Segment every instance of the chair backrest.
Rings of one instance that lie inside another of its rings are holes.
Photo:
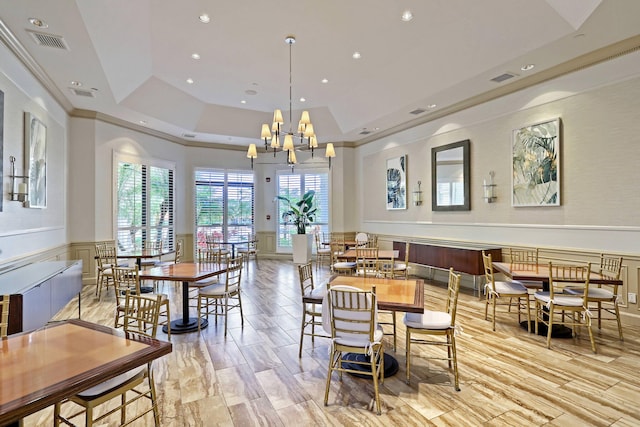
[[[226,292],[235,291],[239,292],[240,288],[241,280],[241,276],[244,257],[240,255],[239,257],[232,259],[227,263],[226,274]]]
[[[317,250],[321,249],[323,241],[322,240],[322,233],[318,232],[314,234],[314,238],[316,249]]]
[[[177,241],[176,244],[176,249],[174,261],[176,264],[181,263],[184,255],[183,245],[182,241]]]
[[[337,241],[332,240],[330,244],[331,250],[331,263],[334,264],[338,262],[339,262],[338,255],[344,253],[345,248],[344,243],[341,243]]]
[[[124,298],[127,292],[137,295],[141,295],[140,288],[139,270],[137,265],[133,267],[122,267],[114,266],[112,269],[114,278],[116,298],[116,303],[119,307],[124,301]]]
[[[160,295],[145,295],[135,294],[126,290],[125,299],[124,322],[124,331],[131,332],[153,338],[155,338],[157,333],[162,296]]]
[[[584,301],[583,305],[587,308],[587,301],[591,264],[589,263],[585,265],[567,264],[555,263],[549,262],[549,284],[550,298],[553,299],[556,292],[562,293],[563,286],[582,287],[583,291],[582,297]]]
[[[447,293],[446,312],[450,314],[451,318],[451,326],[455,326],[455,322],[457,309],[457,305],[460,286],[461,278],[461,274],[455,274],[453,268],[450,268],[449,272],[448,289]]]
[[[491,288],[495,293],[495,283],[492,262],[492,258],[491,254],[486,254],[485,251],[482,251],[483,262],[484,266],[485,278],[485,288],[488,284]]]
[[[302,296],[309,295],[314,289],[314,284],[312,263],[310,261],[309,263],[298,266],[299,278],[301,293]]]
[[[371,247],[378,247],[378,236],[375,234],[369,234],[367,235],[368,239],[366,246]]]
[[[10,297],[9,295],[0,295],[0,338],[3,338],[7,336],[8,332],[9,311]]]
[[[336,339],[368,343],[373,342],[375,331],[377,327],[377,301],[374,284],[371,291],[364,291],[355,287],[345,286],[328,286],[326,301],[323,302],[323,322],[325,319],[325,307],[328,307],[328,317],[330,325],[331,338]]]
[[[410,243],[408,240],[405,245],[405,264],[407,267],[408,268],[409,263],[409,259]]]
[[[106,244],[96,244],[96,249],[97,259],[99,267],[104,268],[107,266],[117,266],[117,254],[115,246],[113,246]]]
[[[161,252],[163,247],[163,243],[162,240],[157,240],[147,239],[142,242],[142,249],[145,250],[156,250]]]
[[[519,249],[509,248],[511,268],[512,270],[527,271],[537,271],[539,263],[539,248],[531,249]]]
[[[623,258],[611,255],[601,254],[600,257],[600,274],[607,277],[612,279],[619,280],[621,272]]]
[[[198,263],[205,264],[218,264],[219,254],[220,253],[216,250],[198,248]]]
[[[368,235],[366,233],[360,232],[356,234],[355,238],[356,246],[366,246],[369,239]]]
[[[357,269],[359,273],[365,276],[376,276],[378,272],[378,259],[379,251],[378,247],[373,248],[365,247],[361,247],[357,246],[356,249],[356,255]]]

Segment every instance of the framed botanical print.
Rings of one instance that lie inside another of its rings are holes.
[[[388,159],[386,163],[386,182],[387,186],[386,191],[387,196],[386,201],[387,210],[407,209],[406,192],[406,176],[407,156],[403,155],[395,158]]]
[[[32,114],[27,112],[25,115],[25,169],[29,178],[28,183],[28,196],[26,206],[32,208],[46,208],[47,194],[47,161],[46,157],[47,135],[47,129],[43,122]]]
[[[560,118],[550,120],[534,124],[517,129],[513,131],[512,151],[512,206],[516,207],[533,206],[560,206],[560,129],[561,123]]]

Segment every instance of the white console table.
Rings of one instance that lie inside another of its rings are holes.
[[[0,274],[0,294],[10,296],[9,322],[8,333],[10,334],[38,329],[44,325],[76,296],[80,294],[82,287],[82,261],[47,261],[28,264]],[[80,296],[77,308],[80,314]]]

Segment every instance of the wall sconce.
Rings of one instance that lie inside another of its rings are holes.
[[[28,184],[27,184],[29,177],[22,175],[16,175],[15,168],[15,163],[16,159],[14,156],[10,156],[11,169],[9,177],[11,178],[11,184],[10,201],[18,201],[24,204],[27,202],[28,198]],[[17,189],[16,186],[16,179],[17,181]]]
[[[490,203],[494,203],[497,199],[495,193],[495,189],[496,185],[494,183],[494,178],[495,172],[490,170],[489,174],[490,178],[488,184],[486,178],[483,183],[483,193],[485,202]]]
[[[421,181],[417,181],[417,189],[414,189],[413,194],[413,202],[415,206],[419,206],[421,205],[423,200],[422,201]]]

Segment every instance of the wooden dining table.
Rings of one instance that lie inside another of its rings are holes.
[[[525,268],[520,266],[514,268],[513,264],[506,262],[493,262],[492,265],[495,270],[506,275],[513,280],[522,281],[540,281],[543,285],[543,290],[549,291],[549,277],[550,275],[548,263],[544,264],[542,263],[529,265]],[[601,275],[599,272],[591,271],[589,277],[589,284],[617,285],[623,285],[623,280]],[[570,282],[570,279],[563,279],[563,282]]]
[[[399,250],[378,250],[378,259],[397,259],[399,255]],[[337,255],[337,258],[341,259],[352,260],[356,260],[357,256],[357,249],[349,249],[341,254]]]
[[[172,349],[172,343],[150,338],[77,319],[54,323],[32,332],[11,335],[0,341],[0,426],[12,423],[19,425],[22,418],[52,405],[82,391],[97,385],[116,376],[170,353]]]
[[[182,318],[171,321],[171,334],[179,334],[196,331],[198,330],[198,320],[199,320],[201,329],[208,327],[208,322],[206,318],[190,317],[189,312],[189,285],[194,282],[220,275],[224,273],[227,269],[212,263],[180,263],[155,267],[141,271],[139,276],[141,280],[164,280],[169,281],[182,282]],[[167,324],[162,328],[165,333],[168,331]]]
[[[141,269],[141,264],[143,259],[147,259],[158,258],[175,253],[175,250],[168,250],[163,248],[162,250],[154,249],[139,249],[135,250],[118,252],[116,256],[120,259],[135,259],[137,265]]]
[[[497,271],[504,274],[513,280],[518,281],[529,281],[542,283],[543,291],[549,291],[549,282],[550,272],[548,263],[531,264],[525,266],[518,263],[516,268],[512,263],[504,262],[492,262],[493,268]],[[589,277],[589,284],[610,285],[623,285],[622,280],[607,276],[603,276],[598,272],[591,271]],[[552,337],[557,338],[571,338],[573,335],[573,331],[564,325],[555,324],[552,330]],[[538,335],[547,335],[547,330],[545,325],[539,324],[538,331]],[[535,328],[528,326],[526,321],[522,321],[520,327],[533,331]],[[571,279],[563,279],[562,282],[571,282]],[[575,281],[584,283],[584,279]]]

